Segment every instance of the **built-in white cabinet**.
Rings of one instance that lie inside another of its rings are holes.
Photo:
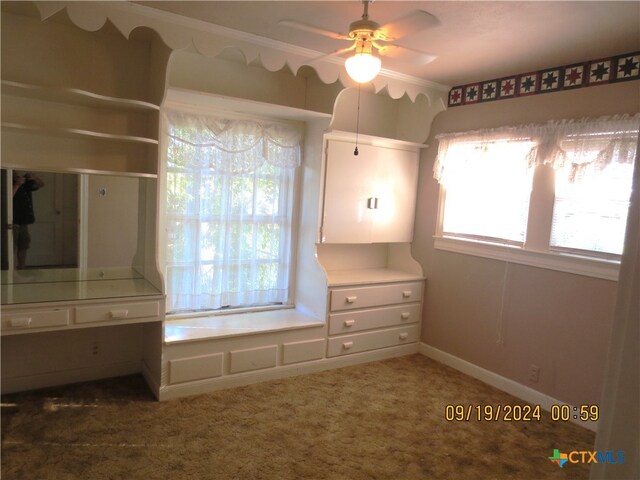
[[[12,224],[12,176],[26,172],[73,176],[73,194],[61,195],[74,204],[71,222],[65,222],[61,237],[76,239],[75,261],[50,264],[34,262],[36,248],[31,244],[26,270],[14,268],[11,230],[6,228],[1,240],[4,246],[0,283],[2,309],[0,332],[2,339],[3,391],[13,391],[142,371],[157,395],[159,385],[164,313],[163,281],[156,265],[158,148],[160,107],[165,94],[166,70],[171,50],[148,28],[138,28],[127,37],[103,19],[92,32],[74,26],[63,10],[42,20],[36,9],[25,2],[2,2],[2,121],[2,201],[3,223]],[[42,209],[36,212],[36,220],[44,222]],[[45,183],[43,190],[53,192],[54,185]],[[39,230],[33,225],[29,226],[32,236]],[[33,352],[41,352],[36,362]]]
[[[325,135],[325,151],[324,190],[320,231],[320,243],[397,243],[412,241],[419,162],[419,146],[411,143],[372,137],[361,138],[358,145],[358,155],[354,155],[355,135],[333,134]]]
[[[423,281],[412,281],[412,282],[353,285],[329,289],[330,308],[328,318],[329,328],[328,357],[344,355],[414,343],[419,340],[420,329],[418,323],[421,318],[423,287]]]

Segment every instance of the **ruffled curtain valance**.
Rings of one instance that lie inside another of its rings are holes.
[[[454,133],[446,133],[435,136],[439,143],[439,148],[434,168],[434,178],[441,183],[445,182],[447,166],[452,162],[459,163],[482,161],[484,155],[491,155],[493,150],[491,146],[498,144],[513,143],[527,147],[526,159],[529,167],[540,165],[548,165],[557,170],[566,169],[572,179],[588,166],[603,168],[613,162],[622,163],[633,163],[636,155],[640,117],[640,113],[633,115],[621,115],[589,119],[550,121],[545,124],[536,124]]]
[[[265,162],[281,168],[294,168],[300,165],[303,130],[301,126],[249,119],[232,119],[209,115],[201,115],[168,110],[165,114],[168,127],[167,135],[172,141],[169,148],[175,148],[171,158],[176,168],[207,168],[219,172],[236,174],[253,172],[261,167]]]

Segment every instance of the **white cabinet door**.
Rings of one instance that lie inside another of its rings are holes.
[[[376,151],[373,147],[366,145],[359,146],[359,156],[353,154],[354,146],[352,142],[328,141],[326,153],[326,164],[322,236],[322,243],[371,243],[373,215],[374,210],[367,207],[368,199],[373,197],[373,178],[377,169]]]
[[[418,175],[418,154],[413,151],[385,148],[380,146],[377,157],[377,172],[374,196],[378,199],[372,231],[372,243],[412,242]]]
[[[418,171],[418,151],[363,144],[359,145],[359,155],[353,155],[354,143],[329,139],[326,149],[326,159],[321,243],[383,243],[408,242],[412,241]]]

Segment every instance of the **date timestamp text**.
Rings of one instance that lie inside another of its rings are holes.
[[[542,409],[540,405],[521,405],[499,404],[495,405],[449,404],[445,406],[445,420],[451,422],[477,421],[492,422],[523,422],[542,421]],[[555,422],[580,421],[597,421],[599,417],[599,406],[595,404],[574,406],[566,404],[552,404],[549,411],[551,420]]]

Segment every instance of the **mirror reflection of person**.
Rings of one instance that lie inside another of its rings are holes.
[[[22,175],[14,171],[13,174],[13,223],[14,245],[17,259],[16,266],[17,269],[24,269],[26,262],[26,255],[31,243],[31,239],[28,226],[35,222],[35,217],[32,196],[32,192],[36,191],[44,186],[44,182],[38,177],[30,172],[26,172]]]

